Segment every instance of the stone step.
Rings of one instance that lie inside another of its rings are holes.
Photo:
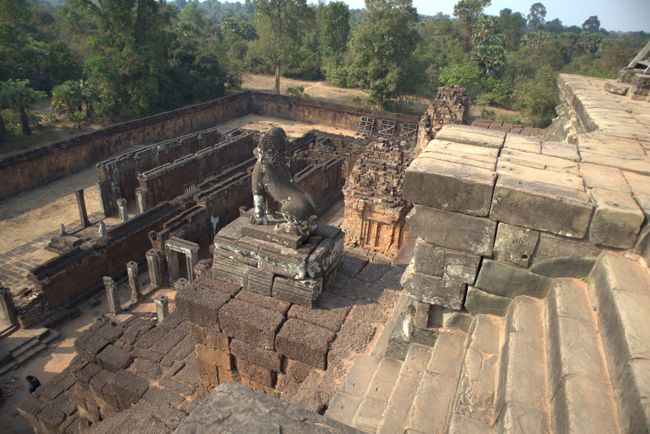
[[[354,417],[352,426],[367,432],[376,432],[381,421],[398,378],[404,362],[388,357],[384,357],[380,361],[367,390]]]
[[[427,366],[420,381],[406,421],[406,431],[426,433],[441,433],[446,431],[461,368],[461,364],[468,334],[460,330],[449,330],[440,334],[437,339]]]
[[[650,432],[650,406],[646,398],[650,395],[650,318],[647,313],[650,303],[650,275],[647,268],[637,261],[612,253],[607,252],[600,256],[589,278],[589,292],[592,305],[597,317],[608,368],[617,399],[619,423],[622,432]]]
[[[55,341],[60,338],[61,335],[55,330],[54,329],[50,329],[48,334],[41,339],[41,342],[45,344],[45,345],[49,345]]]
[[[380,433],[390,434],[404,431],[407,418],[418,388],[421,379],[426,369],[432,353],[432,348],[430,347],[418,344],[412,344],[409,348],[399,376],[377,430]]]
[[[356,357],[351,367],[345,376],[339,389],[331,399],[325,414],[332,419],[351,426],[353,425],[354,418],[360,406],[360,404],[368,389],[379,364],[380,358],[363,354]]]
[[[485,314],[478,314],[474,319],[468,339],[450,419],[448,432],[460,434],[469,433],[488,433],[493,419],[496,375],[501,347],[500,338],[503,327],[503,318]]]
[[[550,429],[547,411],[546,378],[546,361],[543,318],[544,308],[544,301],[526,296],[517,296],[511,303],[505,318],[503,347],[499,362],[499,368],[495,402],[496,425],[494,431],[500,433],[549,433]]]
[[[1,343],[3,347],[7,349],[12,355],[16,353],[20,354],[21,347],[28,345],[33,346],[33,340],[39,340],[48,334],[50,330],[44,327],[35,327],[37,328],[19,329],[2,339]]]
[[[26,342],[22,345],[11,352],[12,358],[16,359],[22,355],[23,354],[29,351],[40,343],[41,343],[39,339],[35,338],[31,338]]]
[[[15,360],[18,365],[22,365],[27,361],[31,359],[47,348],[46,344],[39,342],[36,346],[18,356]]]
[[[547,295],[546,304],[547,368],[548,394],[551,410],[553,431],[560,433],[618,433],[619,429],[616,420],[616,408],[600,340],[597,335],[595,320],[588,299],[584,282],[573,279],[563,279],[553,284]]]

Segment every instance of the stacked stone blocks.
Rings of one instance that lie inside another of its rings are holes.
[[[248,216],[242,216],[227,226],[216,235],[214,242],[213,274],[215,278],[237,285],[253,292],[274,297],[289,302],[312,306],[334,275],[343,257],[343,234],[340,229],[320,224],[312,236],[306,237],[276,232],[273,226],[262,226],[250,224]]]
[[[264,295],[216,278],[217,273],[212,270],[202,274],[198,279],[177,294],[176,303],[179,314],[192,323],[192,336],[195,343],[201,389],[210,390],[222,383],[240,382],[257,390],[278,395],[288,389],[296,390],[314,370],[323,371],[328,368],[328,356],[337,339],[344,331],[342,327],[351,306],[340,298],[326,293],[321,295],[315,308],[288,302],[268,295]]]
[[[193,353],[194,349],[189,323],[172,314],[158,326],[152,316],[132,316],[122,323],[100,319],[78,337],[74,345],[78,354],[64,371],[53,380],[45,384],[20,405],[19,410],[36,432],[49,433],[78,432],[79,428],[95,424],[131,407],[142,400],[161,409],[160,422],[170,430],[174,429],[195,406],[199,395],[197,376]]]
[[[410,233],[417,237],[414,256],[402,279],[403,286],[416,301],[455,310],[466,308],[473,313],[504,314],[512,298],[522,294],[541,297],[546,293],[549,277],[583,277],[590,272],[596,256],[604,249],[630,249],[647,236],[642,229],[650,209],[650,203],[646,202],[650,178],[645,174],[582,162],[581,147],[569,143],[543,142],[539,139],[472,127],[452,125],[444,127],[407,169],[404,184],[404,196],[415,205],[407,219]],[[591,145],[599,152],[604,152],[599,144]]]

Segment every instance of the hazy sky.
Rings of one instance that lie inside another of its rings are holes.
[[[642,31],[650,32],[650,0],[540,0],[547,10],[546,20],[552,20],[558,17],[564,25],[581,25],[590,15],[597,15],[603,28],[608,30],[629,31]],[[452,15],[453,7],[457,0],[413,0],[414,5],[420,14],[435,15],[438,11]],[[506,8],[521,12],[525,17],[529,11],[531,5],[537,1],[492,0],[492,5],[485,10],[489,15],[498,15],[499,11]],[[363,0],[343,0],[353,8],[365,8]]]

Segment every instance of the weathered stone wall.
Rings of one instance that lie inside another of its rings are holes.
[[[10,197],[20,192],[73,173],[125,150],[130,147],[170,139],[190,132],[212,127],[217,123],[221,123],[250,113],[250,92],[242,93],[127,122],[116,124],[106,128],[74,137],[66,140],[5,157],[0,160],[0,177],[5,180],[0,187],[0,199]]]
[[[97,164],[96,170],[103,210],[106,215],[114,215],[117,209],[116,200],[122,198],[131,201],[135,199],[134,191],[138,186],[138,174],[173,161],[183,156],[194,153],[200,150],[217,144],[220,140],[222,135],[216,128],[210,128],[150,145],[134,151],[129,151]]]
[[[250,158],[256,145],[256,134],[249,132],[227,140],[210,147],[203,149],[196,153],[187,155],[171,163],[165,164],[139,174],[140,190],[146,192],[147,209],[164,201],[169,200],[186,192],[194,190],[198,184],[206,178],[220,173],[229,167],[233,167]]]
[[[384,119],[417,123],[417,117],[385,112],[379,113],[336,104],[319,102],[314,100],[247,91],[202,103],[112,126],[66,140],[12,155],[0,159],[0,176],[4,181],[0,187],[0,200],[78,171],[132,147],[166,140],[196,131],[208,128],[251,113],[305,122],[321,123],[329,126],[356,129],[361,116],[378,116]]]
[[[76,299],[100,288],[102,284],[102,277],[109,275],[118,278],[126,274],[125,264],[130,261],[141,261],[150,246],[148,232],[162,228],[163,223],[179,211],[179,206],[165,203],[118,226],[109,229],[105,238],[92,241],[50,260],[31,270],[28,277],[35,285],[37,290],[42,292],[49,305],[56,307],[74,303]]]
[[[192,411],[200,398],[197,387],[198,383],[193,342],[190,335],[190,324],[172,314],[159,324],[152,318],[144,316],[132,316],[122,323],[101,319],[96,322],[79,336],[74,344],[77,354],[69,366],[51,381],[43,385],[20,404],[19,411],[27,420],[36,432],[45,434],[80,432],[135,405],[139,405],[143,413],[152,412],[156,413],[157,432],[171,432]]]
[[[610,168],[582,162],[576,146],[568,143],[541,142],[537,139],[470,127],[449,126],[442,129],[407,169],[403,194],[416,205],[408,218],[411,234],[417,238],[414,256],[402,279],[403,287],[419,302],[457,310],[464,307],[472,313],[483,312],[503,315],[512,297],[523,294],[540,297],[546,293],[549,277],[585,277],[592,268],[596,256],[604,249],[629,249],[634,248],[649,210],[630,191],[628,181],[647,177]]]
[[[368,116],[400,122],[413,123],[417,124],[418,116],[387,112],[377,112],[331,103],[322,102],[304,97],[299,98],[280,95],[255,92],[252,96],[252,113],[259,115],[324,125],[352,130],[357,130],[361,116]]]
[[[446,125],[451,124],[468,124],[469,120],[469,99],[463,87],[453,85],[447,88],[443,87],[438,88],[436,96],[421,118],[419,124],[416,148],[418,151],[422,149],[427,145],[429,141],[434,139],[437,132]]]

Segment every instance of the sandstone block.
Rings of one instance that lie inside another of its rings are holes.
[[[476,278],[477,273],[480,260],[480,256],[466,254],[466,253],[447,250],[445,253],[445,267],[443,277],[446,279],[469,284],[473,284]]]
[[[98,363],[105,369],[111,372],[115,372],[121,369],[124,369],[130,365],[132,359],[129,353],[111,344],[105,347],[97,356]]]
[[[579,156],[577,150],[576,145],[566,142],[558,142],[546,141],[542,143],[542,154],[547,155],[554,156],[565,159],[573,161],[579,161]]]
[[[442,276],[444,268],[444,249],[441,248],[429,243],[420,237],[418,237],[416,241],[413,260],[415,271],[420,273],[438,276]]]
[[[256,269],[253,269],[248,272],[247,287],[248,291],[270,296],[273,284],[274,274],[268,271]]]
[[[237,339],[233,339],[231,343],[231,351],[234,356],[252,363],[258,366],[274,371],[279,372],[281,369],[281,358],[280,354],[274,351],[265,350],[251,345]]]
[[[494,249],[495,259],[502,261],[506,261],[520,266],[527,267],[532,257],[539,238],[539,232],[534,230],[505,223],[499,223],[496,236]]]
[[[476,287],[492,294],[507,297],[514,297],[518,295],[527,295],[535,297],[543,297],[547,289],[549,279],[543,276],[532,273],[528,270],[505,263],[488,260],[484,260],[476,282]]]
[[[584,192],[543,183],[530,182],[507,176],[500,176],[496,184],[490,215],[491,219],[534,229],[546,231],[573,238],[582,238],[586,233],[591,217],[593,206]]]
[[[406,171],[403,186],[404,197],[411,202],[428,206],[433,208],[440,209],[478,216],[487,216],[489,212],[493,188],[496,178],[494,171],[435,159],[421,156],[413,161]]]
[[[584,258],[594,258],[598,256],[603,249],[597,247],[590,243],[552,235],[547,233],[541,233],[533,262],[533,264],[546,259],[552,259],[573,257]]]
[[[411,233],[416,234],[425,240],[438,246],[485,256],[491,256],[493,247],[494,236],[496,231],[496,223],[487,219],[443,211],[420,205],[416,205],[407,217]]]
[[[246,302],[279,313],[283,315],[287,313],[291,304],[285,301],[279,299],[249,291],[241,291],[234,297],[238,300]]]
[[[275,334],[284,320],[284,315],[278,313],[240,300],[233,299],[220,309],[219,314],[219,320],[223,333],[264,349],[270,350],[274,350]]]
[[[415,272],[411,264],[403,274],[401,282],[404,289],[408,292],[410,296],[421,302],[447,307],[451,309],[460,310],[464,299],[466,285],[462,283],[449,280],[434,276],[430,276],[420,273]]]
[[[225,352],[209,348],[201,344],[196,344],[195,347],[197,362],[210,372],[214,372],[216,367],[221,367],[227,369],[232,369],[232,359],[229,351]]]
[[[195,343],[203,344],[209,348],[218,350],[224,352],[229,352],[229,339],[227,335],[217,332],[211,330],[196,324],[194,324],[192,328],[192,337]]]
[[[244,359],[237,358],[236,361],[237,369],[240,375],[258,385],[271,388],[275,386],[277,375],[277,373],[269,369],[262,367]]]
[[[307,377],[313,368],[312,366],[306,364],[296,360],[290,359],[286,359],[286,366],[284,370],[286,373],[288,375],[295,380],[300,383],[304,381]]]
[[[505,138],[505,132],[498,131],[462,125],[445,125],[436,135],[436,139],[466,144],[491,148],[502,148]]]
[[[304,321],[327,329],[333,332],[338,332],[345,319],[347,313],[350,309],[350,306],[343,305],[344,301],[340,299],[340,307],[333,306],[330,308],[315,308],[311,309],[300,305],[293,305],[288,313],[288,318],[296,318]],[[322,306],[323,303],[318,303]]]
[[[644,214],[629,194],[620,193],[601,189],[592,189],[591,196],[595,203],[596,207],[590,228],[589,235],[591,241],[596,244],[600,244],[618,248],[633,248],[642,224],[645,219]]]
[[[540,153],[541,149],[541,144],[539,139],[535,137],[509,133],[506,136],[504,145],[504,149],[514,149],[527,152],[536,153]]]
[[[475,287],[469,286],[467,290],[467,293],[465,301],[465,307],[471,314],[476,315],[481,313],[486,314],[490,314],[504,316],[507,311],[512,298],[493,294],[479,289]]]
[[[218,314],[219,309],[231,298],[228,294],[202,286],[196,285],[189,285],[177,292],[175,303],[178,314],[185,319],[197,324],[217,330],[219,329]]]
[[[134,404],[142,397],[149,387],[148,382],[142,378],[128,371],[120,370],[122,371],[117,372],[114,378],[113,377],[112,389],[116,396],[121,409],[129,408],[133,404]]]
[[[277,351],[281,354],[288,358],[297,360],[320,369],[326,369],[327,365],[327,355],[329,348],[329,344],[333,341],[335,334],[329,330],[294,318],[289,318],[286,322],[278,334],[276,340]]]

